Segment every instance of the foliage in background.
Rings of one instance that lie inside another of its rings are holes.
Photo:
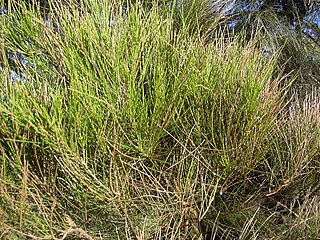
[[[215,11],[226,6],[221,2],[213,7],[206,1],[160,1],[155,5],[137,1],[134,3],[90,0],[81,2],[59,1],[48,2],[46,17],[38,5],[27,5],[22,1],[13,1],[6,14],[0,15],[1,52],[0,91],[0,238],[7,239],[241,239],[317,239],[319,235],[319,209],[320,105],[317,87],[302,97],[298,90],[294,94],[289,91],[289,84],[299,78],[298,74],[289,74],[287,68],[302,69],[294,60],[283,65],[284,54],[288,46],[303,55],[304,45],[298,44],[295,32],[290,46],[270,35],[271,52],[265,48],[266,25],[258,26],[248,38],[248,30],[233,34],[224,27],[230,17]],[[12,72],[19,76],[12,81]],[[314,51],[320,50],[314,45]]]
[[[319,65],[320,53],[320,37],[319,33],[320,21],[319,17],[320,11],[319,9],[320,5],[319,1],[306,1],[302,0],[292,1],[280,1],[276,0],[260,1],[252,1],[237,1],[230,12],[231,18],[228,22],[228,26],[236,33],[243,30],[247,31],[247,38],[249,39],[257,33],[261,34],[263,40],[262,44],[265,46],[263,50],[264,54],[270,54],[282,48],[281,54],[278,60],[278,65],[282,67],[285,63],[285,73],[296,72],[298,75],[292,87],[292,91],[299,90],[301,95],[310,94],[313,87],[319,87],[320,79]],[[230,0],[229,4],[233,4]]]

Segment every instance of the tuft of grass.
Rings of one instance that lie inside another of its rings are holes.
[[[0,237],[6,239],[252,239],[293,237],[298,236],[317,237],[318,211],[316,204],[319,193],[318,179],[319,171],[319,103],[316,91],[300,105],[301,100],[287,104],[285,82],[293,79],[278,70],[279,54],[262,55],[259,34],[248,41],[243,33],[230,37],[219,26],[225,19],[221,14],[203,24],[205,14],[214,10],[204,1],[170,1],[163,3],[97,1],[91,0],[86,2],[50,1],[45,12],[35,3],[28,6],[21,1],[13,1],[9,13],[0,16],[1,50],[0,93]],[[11,80],[13,72],[20,77]]]

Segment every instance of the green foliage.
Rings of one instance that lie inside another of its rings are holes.
[[[286,100],[287,83],[295,80],[279,71],[280,52],[272,53],[267,57],[262,55],[262,41],[258,33],[248,41],[244,32],[230,37],[219,25],[226,20],[221,14],[203,24],[207,12],[206,1],[191,1],[148,4],[121,2],[91,0],[85,2],[51,1],[45,21],[37,5],[28,8],[20,1],[13,3],[11,13],[0,16],[1,51],[0,92],[0,237],[6,239],[208,239],[248,239],[297,238],[305,236],[315,240],[319,235],[319,208],[316,203],[319,196],[319,153],[320,139],[319,98],[315,91],[304,100],[299,99],[288,104]],[[13,71],[20,76],[12,82]]]

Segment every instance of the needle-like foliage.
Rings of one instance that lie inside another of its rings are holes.
[[[23,1],[11,1],[6,14],[0,15],[0,164],[0,239],[274,239],[307,237],[315,240],[319,235],[319,208],[316,203],[319,197],[319,96],[316,90],[302,100],[300,96],[288,103],[288,85],[298,77],[294,74],[286,75],[285,66],[279,64],[282,55],[283,45],[265,54],[261,27],[249,40],[245,31],[230,35],[222,26],[227,20],[226,16],[215,11],[223,4],[213,6],[204,1],[87,1],[62,1],[49,1],[45,11],[36,4],[27,4]],[[212,18],[205,19],[207,12]]]

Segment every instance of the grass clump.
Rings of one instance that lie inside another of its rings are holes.
[[[267,59],[259,53],[259,39],[245,40],[242,34],[230,38],[218,27],[223,18],[217,19],[205,30],[200,24],[190,25],[188,18],[196,2],[190,1],[181,4],[177,2],[146,6],[139,2],[126,7],[127,3],[99,2],[93,0],[77,4],[66,1],[50,2],[45,16],[37,5],[27,6],[19,1],[13,3],[8,14],[1,15],[1,56],[0,141],[1,181],[0,222],[1,238],[8,239],[233,239],[277,238],[285,233],[287,237],[304,234],[309,237],[318,237],[319,210],[316,204],[319,189],[317,182],[319,170],[319,116],[315,108],[319,105],[316,94],[300,108],[299,101],[293,103],[291,108],[286,108],[285,90],[280,87],[284,77],[277,70],[278,55],[274,54]],[[13,72],[20,77],[13,82],[9,79]]]

